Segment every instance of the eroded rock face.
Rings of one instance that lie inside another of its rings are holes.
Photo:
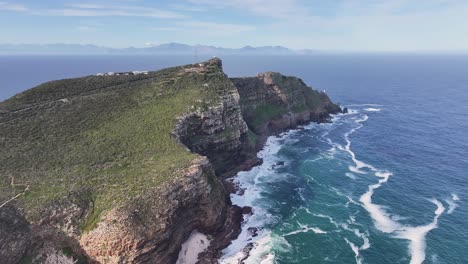
[[[256,134],[258,138],[256,144],[258,150],[263,145],[267,137],[301,125],[311,121],[320,122],[328,122],[330,114],[336,114],[341,112],[340,107],[332,102],[326,93],[316,91],[309,87],[300,79],[296,77],[286,76],[273,72],[259,73],[256,77],[238,78],[231,78],[240,95],[240,103],[243,117],[251,131]]]
[[[122,206],[103,213],[95,227],[83,233],[83,226],[93,211],[92,195],[85,190],[80,190],[46,206],[38,220],[30,224],[13,208],[0,208],[0,259],[6,263],[16,263],[33,249],[36,255],[41,254],[47,259],[71,250],[73,259],[84,258],[93,263],[175,263],[181,245],[194,229],[207,234],[216,235],[208,250],[203,254],[202,263],[216,263],[218,252],[236,236],[242,217],[242,208],[230,207],[228,192],[222,183],[221,176],[230,176],[241,169],[248,169],[260,162],[256,157],[256,153],[263,145],[267,137],[310,121],[323,122],[332,114],[340,112],[340,108],[331,102],[326,93],[314,91],[297,78],[284,76],[278,73],[267,72],[254,77],[229,79],[223,72],[220,59],[213,59],[203,63],[181,69],[181,74],[199,74],[204,78],[215,78],[211,84],[217,84],[213,101],[207,102],[205,108],[193,109],[179,118],[173,131],[174,139],[198,155],[187,169],[179,171],[178,176],[136,197],[132,197]],[[35,241],[32,247],[30,241]]]
[[[236,87],[229,82],[229,86],[224,88],[227,90],[221,101],[218,105],[210,107],[205,111],[197,112],[193,112],[181,117],[177,123],[174,133],[181,143],[188,147],[191,151],[208,157],[218,175],[222,174],[233,169],[246,160],[249,154],[247,136],[248,128],[242,116],[241,108],[239,103],[240,97]]]
[[[5,263],[16,263],[20,261],[27,252],[31,244],[32,238],[32,232],[29,224],[19,212],[12,206],[6,206],[1,208],[0,209],[0,262]]]
[[[169,182],[142,197],[136,199],[132,205],[126,208],[117,208],[107,213],[97,227],[82,236],[80,242],[83,248],[92,259],[101,263],[174,263],[177,257],[180,246],[194,229],[209,233],[214,231],[222,225],[226,210],[225,190],[216,177],[209,160],[201,156],[186,170],[182,172],[180,177]]]

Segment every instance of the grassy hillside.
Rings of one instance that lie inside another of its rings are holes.
[[[197,64],[151,72],[147,75],[125,76],[89,76],[81,78],[48,82],[0,103],[0,203],[24,190],[24,186],[10,186],[10,177],[14,177],[15,184],[29,184],[29,191],[18,199],[19,205],[25,209],[29,218],[35,219],[46,204],[72,193],[80,193],[82,199],[94,201],[94,213],[84,228],[89,229],[98,218],[100,213],[114,206],[119,205],[177,175],[177,171],[187,166],[195,155],[176,143],[171,134],[178,116],[186,112],[203,109],[217,102],[230,83],[215,60],[201,67]]]

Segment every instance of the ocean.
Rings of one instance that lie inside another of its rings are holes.
[[[254,214],[245,221],[241,235],[223,253],[220,263],[237,263],[243,256],[242,250],[249,244],[253,247],[244,263],[412,263],[468,263],[468,56],[444,55],[335,55],[300,56],[222,57],[225,73],[231,76],[246,76],[269,70],[300,77],[313,88],[326,91],[333,100],[350,109],[349,113],[335,116],[330,124],[312,124],[269,138],[265,148],[258,154],[265,162],[247,172],[240,172],[234,179],[245,191],[243,195],[232,194],[233,204],[252,207]],[[108,56],[14,57],[0,57],[0,100],[45,81],[100,72],[134,70],[154,70],[179,64],[196,62],[194,57]]]

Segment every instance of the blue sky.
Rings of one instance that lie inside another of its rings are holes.
[[[245,46],[280,45],[295,49],[306,48],[324,50],[349,51],[438,51],[446,52],[468,51],[468,1],[464,0],[285,0],[166,0],[159,1],[141,0],[5,0],[0,0],[0,43],[32,43],[36,44],[55,43],[67,43],[90,44],[112,47],[141,47],[170,42],[177,42],[189,44],[201,44],[235,48]]]

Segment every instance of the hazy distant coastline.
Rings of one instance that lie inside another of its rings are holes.
[[[205,45],[189,45],[178,43],[169,43],[139,48],[132,47],[124,48],[112,48],[93,45],[69,44],[57,43],[59,44],[0,44],[0,55],[100,55],[109,54],[116,55],[120,54],[125,55],[136,55],[140,54],[161,55],[283,55],[306,54],[315,54],[319,52],[311,49],[294,50],[281,46],[261,46],[259,47],[245,46],[241,48],[228,48]]]

